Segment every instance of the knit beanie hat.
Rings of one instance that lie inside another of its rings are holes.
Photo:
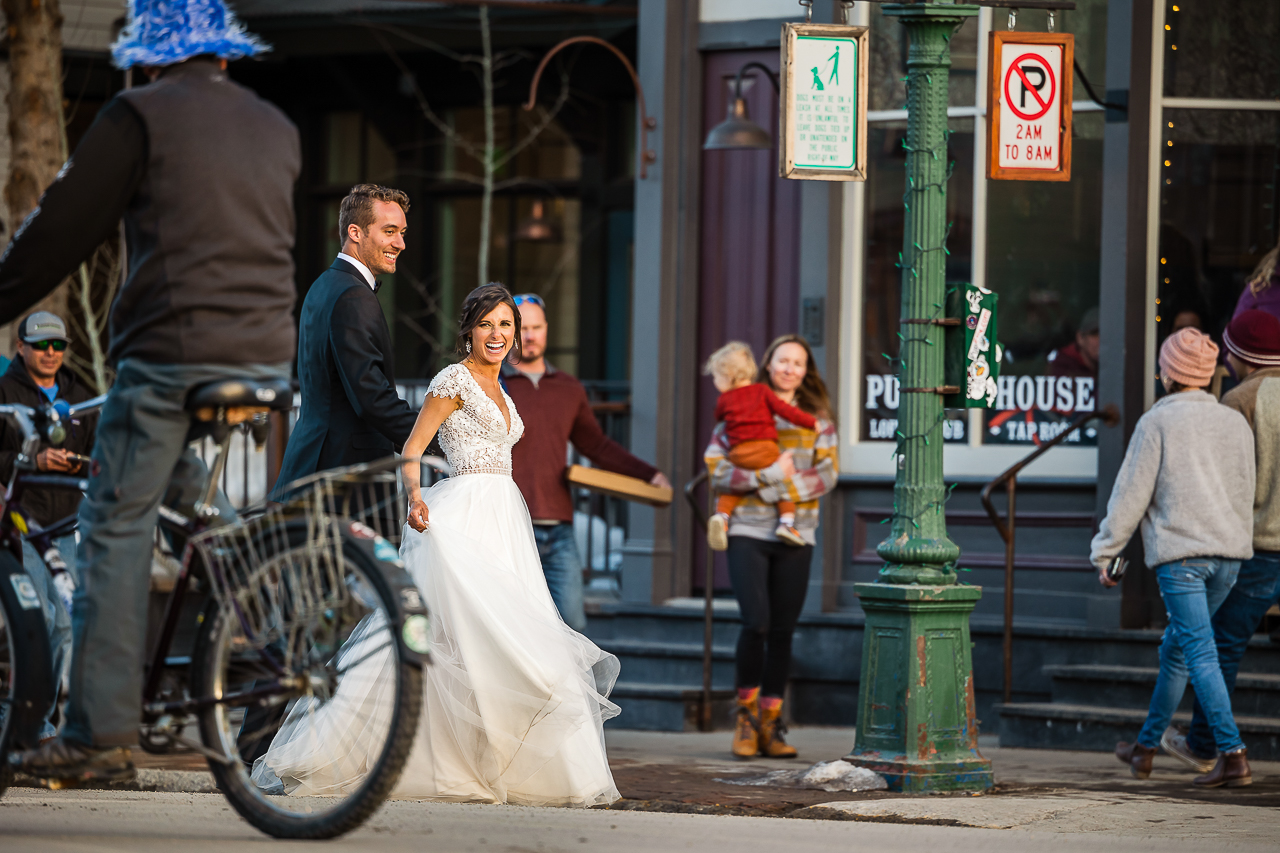
[[[1224,344],[1227,350],[1243,361],[1260,368],[1280,367],[1280,319],[1266,311],[1251,309],[1240,314],[1232,320],[1224,333]]]
[[[1166,339],[1160,350],[1159,363],[1161,371],[1180,384],[1193,387],[1209,386],[1216,368],[1219,350],[1208,336],[1196,329],[1188,327],[1175,332]]]

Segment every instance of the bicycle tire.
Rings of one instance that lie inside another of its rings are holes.
[[[239,815],[256,828],[275,838],[322,839],[337,837],[359,826],[380,807],[395,786],[406,762],[416,733],[423,697],[423,678],[420,664],[410,661],[399,643],[394,641],[397,681],[389,731],[374,768],[351,796],[334,808],[319,815],[300,815],[281,808],[251,780],[245,761],[241,759],[237,739],[222,722],[231,720],[224,710],[219,719],[219,705],[207,708],[198,714],[201,739],[206,746],[236,759],[231,767],[210,759],[209,766],[219,788]],[[206,607],[193,651],[191,684],[195,695],[214,695],[218,637],[225,635],[228,615],[212,599]],[[390,615],[398,612],[392,590],[373,557],[349,541],[344,541],[343,560],[365,579]],[[305,530],[289,530],[290,547],[299,547],[305,539]]]
[[[53,688],[48,631],[40,604],[32,605],[31,598],[35,591],[21,563],[7,550],[0,549],[0,627],[0,797],[12,783],[13,775],[8,760],[10,750],[34,748],[38,738],[40,725],[53,700]],[[24,579],[28,587],[20,591]]]

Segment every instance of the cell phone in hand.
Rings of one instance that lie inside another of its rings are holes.
[[[1120,556],[1116,556],[1110,561],[1105,570],[1105,575],[1107,579],[1114,583],[1119,583],[1126,571],[1128,564],[1128,560]]]

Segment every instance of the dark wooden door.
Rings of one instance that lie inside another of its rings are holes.
[[[749,343],[758,361],[774,337],[798,331],[799,287],[800,183],[778,178],[778,98],[768,79],[756,68],[744,74],[744,93],[750,118],[775,138],[771,150],[704,151],[702,163],[698,348],[698,372],[711,352],[732,339]],[[704,55],[704,94],[703,137],[724,119],[733,95],[733,79],[744,63],[756,61],[777,72],[779,52],[759,50],[709,53]],[[709,376],[699,381],[697,423],[700,454],[714,425],[713,412],[718,394]],[[694,543],[694,588],[703,589],[706,543],[700,539]],[[716,560],[716,589],[729,589],[727,569],[722,556]]]

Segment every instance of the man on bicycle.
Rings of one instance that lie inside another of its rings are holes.
[[[74,602],[68,717],[61,736],[13,759],[14,768],[39,778],[80,781],[124,780],[135,775],[129,748],[135,742],[141,714],[142,666],[153,533],[162,499],[193,494],[208,475],[186,443],[190,419],[183,406],[190,390],[209,381],[240,378],[252,381],[287,378],[294,349],[293,186],[301,168],[297,129],[280,110],[227,78],[225,62],[267,50],[216,0],[132,0],[128,24],[111,50],[119,68],[141,67],[154,82],[120,93],[103,108],[70,159],[0,258],[0,323],[10,322],[64,280],[125,219],[129,274],[111,310],[110,356],[117,377],[100,417],[89,488],[79,513],[81,584]]]
[[[30,314],[19,323],[16,357],[0,379],[0,404],[18,404],[37,408],[61,399],[69,404],[82,403],[96,395],[63,362],[69,339],[65,322],[53,313],[41,311]],[[71,617],[51,571],[59,558],[65,564],[69,577],[76,578],[76,543],[73,533],[54,538],[51,550],[38,549],[31,539],[24,539],[22,561],[39,594],[49,629],[51,657],[55,685],[60,685],[70,655],[72,632]],[[38,471],[56,474],[89,474],[84,459],[92,450],[98,416],[90,415],[69,419],[66,438],[58,448],[43,442],[34,459]],[[78,490],[34,487],[23,493],[20,510],[30,530],[46,529],[76,514],[82,498]],[[18,426],[7,419],[0,419],[0,483],[12,483],[24,436]],[[52,707],[40,734],[42,740],[55,734]]]

